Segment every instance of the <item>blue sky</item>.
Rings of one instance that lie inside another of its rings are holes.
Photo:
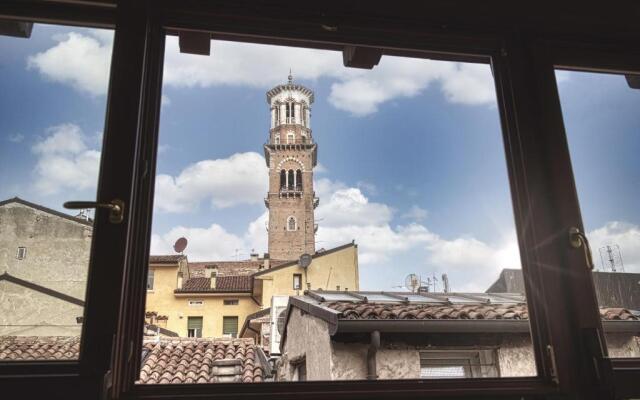
[[[185,236],[191,241],[186,252],[191,260],[244,258],[252,250],[266,252],[266,210],[262,201],[266,191],[266,168],[261,150],[269,129],[269,113],[264,92],[285,80],[291,67],[295,81],[316,91],[311,120],[320,163],[314,175],[321,206],[315,211],[319,227],[316,248],[329,248],[355,239],[360,251],[361,288],[387,290],[401,284],[408,272],[426,276],[448,273],[454,290],[484,290],[503,268],[518,268],[519,263],[500,127],[489,66],[384,57],[372,72],[343,68],[340,53],[213,41],[211,57],[180,55],[174,38],[167,43],[152,253],[168,253],[178,236]],[[18,196],[57,209],[65,200],[94,198],[104,113],[111,40],[111,32],[37,25],[30,40],[0,37],[0,198]],[[622,77],[582,73],[561,73],[559,87],[582,210],[593,247],[612,242],[621,246],[626,269],[640,271],[640,214],[636,205],[640,189],[640,117],[640,91],[629,89]]]

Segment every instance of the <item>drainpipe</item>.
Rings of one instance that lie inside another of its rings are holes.
[[[377,352],[380,347],[380,331],[372,331],[371,334],[371,340],[370,345],[368,349],[367,356],[367,380],[377,380],[376,361],[376,356]]]

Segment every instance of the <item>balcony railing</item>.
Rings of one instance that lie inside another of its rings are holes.
[[[292,186],[281,186],[280,191],[283,192],[302,192],[302,185],[298,185],[294,186],[290,185]]]
[[[276,145],[287,145],[302,144],[306,144],[308,145],[313,144],[313,141],[309,139],[296,139],[294,140],[288,140],[280,141],[280,143],[276,143],[275,141],[267,144]]]

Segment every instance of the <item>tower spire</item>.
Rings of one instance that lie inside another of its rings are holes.
[[[293,80],[293,78],[291,68],[290,69],[288,77],[288,83],[291,84],[292,84]]]

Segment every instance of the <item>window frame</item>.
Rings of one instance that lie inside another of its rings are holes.
[[[222,333],[223,337],[229,337],[225,335],[231,335],[230,337],[236,339],[239,332],[239,318],[237,315],[233,315],[229,316],[230,315],[226,315],[222,317],[222,329],[223,327]],[[229,319],[235,319],[235,332],[230,334],[226,333],[225,332],[225,321]]]
[[[292,276],[293,282],[292,280],[292,284],[293,290],[302,290],[302,274],[300,273],[294,273]],[[298,287],[296,287],[296,278],[298,279],[298,283],[299,283]]]
[[[19,260],[23,260],[26,258],[27,252],[27,247],[23,246],[18,246],[18,249],[16,255],[16,259]]]
[[[154,291],[155,277],[155,268],[150,268],[148,269],[147,278],[147,290],[148,292],[152,292]],[[151,285],[148,284],[151,283]]]
[[[598,336],[581,330],[580,317],[560,319],[579,310],[578,299],[565,295],[566,272],[587,275],[573,268],[580,263],[576,259],[560,278],[541,267],[541,261],[561,261],[568,251],[553,247],[552,256],[540,259],[534,246],[536,233],[548,234],[554,225],[547,220],[551,214],[540,212],[562,202],[555,198],[532,206],[530,189],[557,194],[558,182],[534,174],[537,158],[552,155],[548,143],[530,142],[536,132],[543,132],[544,140],[555,136],[558,120],[538,111],[559,111],[555,101],[545,107],[542,95],[555,85],[550,60],[541,63],[531,45],[539,36],[548,39],[541,47],[560,44],[585,68],[637,66],[637,39],[640,34],[636,19],[632,1],[616,7],[594,9],[584,3],[580,15],[585,21],[551,13],[557,8],[533,7],[525,20],[517,10],[496,2],[462,8],[446,6],[438,2],[416,8],[394,3],[385,19],[375,18],[375,12],[385,8],[375,2],[358,14],[337,6],[292,6],[282,10],[277,4],[241,5],[227,0],[206,5],[200,2],[166,0],[147,10],[140,2],[101,0],[79,2],[26,0],[0,3],[0,14],[3,18],[113,28],[117,25],[113,56],[107,118],[104,153],[132,154],[135,147],[136,164],[113,163],[113,158],[105,157],[109,168],[129,177],[147,166],[154,173],[162,63],[153,66],[152,61],[162,60],[164,33],[158,28],[209,30],[221,38],[341,50],[345,44],[386,47],[385,54],[411,54],[418,47],[428,47],[431,59],[474,60],[478,54],[492,56],[502,122],[511,187],[526,285],[530,300],[532,335],[538,368],[542,373],[535,379],[484,379],[480,382],[436,382],[438,387],[410,381],[386,382],[328,382],[286,383],[288,396],[351,398],[358,397],[394,398],[436,395],[459,398],[476,398],[482,395],[503,398],[543,397],[560,393],[581,394],[590,399],[597,396],[585,382],[592,376],[587,367],[594,352],[588,348],[584,358],[577,355],[571,339]],[[102,183],[98,198],[111,198],[115,193],[131,201],[131,220],[139,224],[106,260],[116,261],[109,270],[90,270],[86,326],[95,325],[83,339],[83,348],[91,348],[92,356],[79,360],[86,368],[79,369],[77,363],[34,363],[20,368],[0,366],[0,382],[23,393],[68,394],[69,386],[90,397],[109,389],[112,396],[127,398],[156,398],[160,396],[234,398],[252,394],[267,398],[282,398],[281,385],[272,382],[238,388],[233,385],[156,387],[134,387],[131,363],[126,355],[141,342],[141,318],[144,312],[144,279],[148,263],[147,249],[154,182],[146,178],[134,187],[126,178]],[[605,382],[599,388],[617,387],[624,396],[638,395],[640,389],[632,387],[640,375],[640,366],[632,359],[617,364],[614,384]],[[544,216],[542,230],[517,224]],[[127,242],[136,245],[126,262],[120,261]],[[530,293],[530,289],[544,287],[546,296]],[[348,21],[347,29],[332,29],[342,21]],[[602,54],[615,59],[615,63],[597,58]],[[556,383],[551,368],[559,375],[560,384]],[[113,371],[107,375],[111,356]],[[594,31],[592,25],[597,23],[601,29]],[[589,292],[588,303],[596,293]],[[379,26],[377,31],[366,26]]]

